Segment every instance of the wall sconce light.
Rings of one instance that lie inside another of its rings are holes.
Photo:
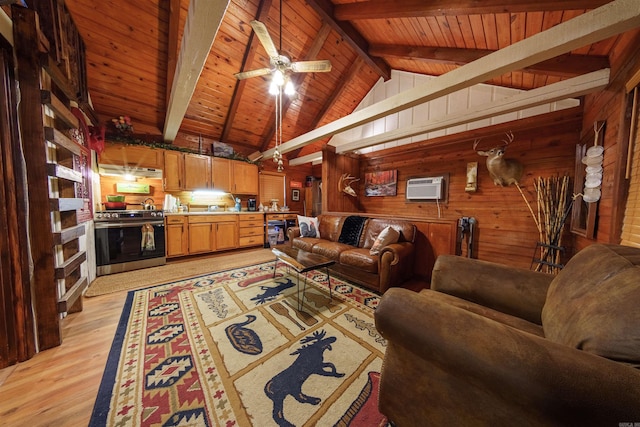
[[[477,178],[478,162],[467,162],[466,182],[465,191],[468,192],[473,192],[477,191]]]

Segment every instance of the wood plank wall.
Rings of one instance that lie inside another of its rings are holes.
[[[640,29],[623,34],[620,41],[611,51],[610,60],[612,71],[612,83],[604,90],[585,97],[584,119],[582,129],[582,136],[593,131],[593,121],[605,120],[603,173],[602,196],[598,203],[595,242],[619,244],[624,212],[628,183],[624,177],[629,139],[629,129],[625,119],[627,99],[625,84],[632,74],[640,68]],[[595,241],[576,235],[575,244],[577,251]],[[640,165],[633,165],[634,169]]]
[[[358,190],[360,206],[364,212],[414,218],[456,220],[461,217],[474,217],[477,221],[475,248],[475,257],[481,259],[529,269],[539,235],[531,214],[516,186],[498,187],[493,184],[485,165],[485,157],[481,157],[471,148],[475,138],[482,138],[481,145],[487,147],[500,144],[506,131],[512,130],[516,138],[508,149],[505,157],[517,159],[524,164],[525,172],[521,186],[534,211],[537,212],[536,197],[533,182],[539,177],[574,175],[575,159],[575,146],[579,141],[582,118],[582,107],[570,109],[440,138],[415,144],[367,154],[361,156],[359,177],[363,178],[365,173],[393,169],[398,171],[397,195],[384,197],[364,197],[363,179],[353,187]],[[406,201],[405,196],[407,178],[442,176],[447,177],[446,199],[439,204],[432,201]],[[467,162],[478,162],[478,190],[474,193],[465,192]],[[563,242],[571,246],[570,234]]]

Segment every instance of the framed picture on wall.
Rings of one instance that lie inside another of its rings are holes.
[[[397,170],[389,170],[385,171],[381,171],[368,173],[365,173],[365,196],[395,196],[397,193]]]
[[[299,201],[300,199],[300,190],[298,189],[292,189],[292,198],[291,196],[292,201]]]

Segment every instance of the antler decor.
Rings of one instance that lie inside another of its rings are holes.
[[[351,186],[352,183],[361,180],[354,177],[349,174],[342,174],[339,180],[338,185],[338,190],[347,194],[353,197],[357,197],[355,190]]]

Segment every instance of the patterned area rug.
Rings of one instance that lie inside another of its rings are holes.
[[[387,426],[387,421],[377,410],[378,381],[386,342],[375,329],[372,314],[379,301],[379,296],[332,277],[333,299],[330,301],[324,272],[314,271],[309,273],[301,311],[296,310],[299,295],[296,273],[279,263],[275,279],[273,275],[274,262],[205,275],[136,291],[129,292],[92,415],[91,426],[332,426]]]

